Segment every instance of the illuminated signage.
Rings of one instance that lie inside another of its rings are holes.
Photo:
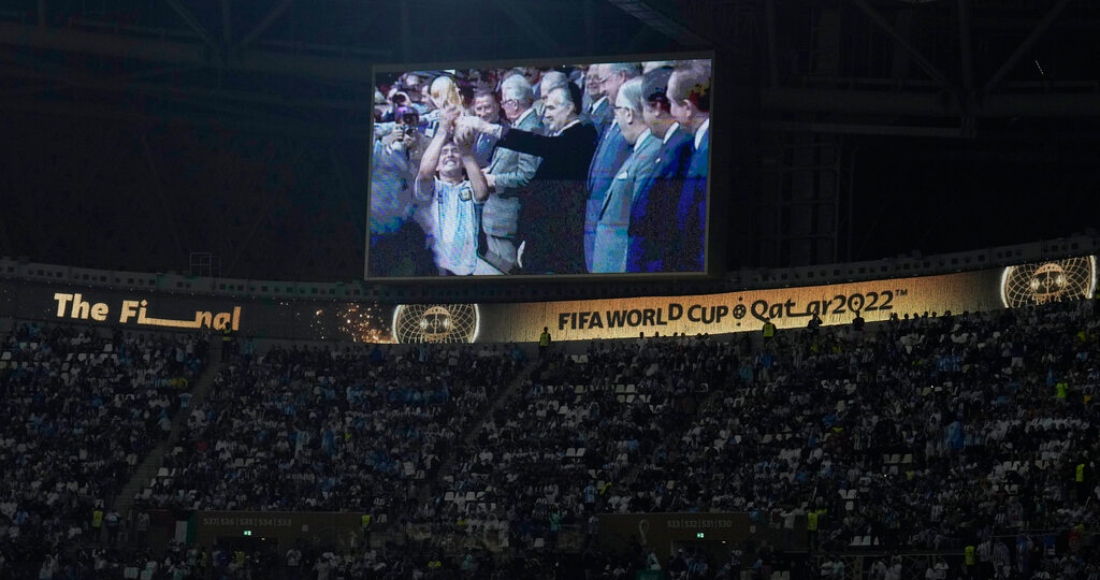
[[[1096,259],[1091,255],[952,274],[707,294],[518,303],[389,305],[372,302],[319,303],[307,300],[240,300],[158,293],[143,297],[126,290],[59,291],[52,286],[0,285],[9,299],[0,302],[0,314],[26,320],[62,320],[140,328],[234,330],[261,337],[369,343],[500,343],[536,341],[545,326],[556,342],[630,338],[659,335],[761,332],[765,319],[780,329],[806,328],[816,315],[824,326],[850,324],[859,316],[867,323],[916,316],[988,311],[1042,304],[1054,300],[1091,299],[1096,289]],[[247,311],[247,325],[242,325],[243,312]]]
[[[240,328],[241,306],[233,306],[230,310],[220,312],[195,310],[192,318],[179,319],[175,318],[154,317],[149,315],[149,300],[122,299],[116,311],[119,315],[113,320],[121,324],[134,324],[154,327],[180,329],[195,329],[208,328],[216,330],[230,329],[237,332]],[[106,322],[112,317],[112,310],[107,302],[93,302],[86,300],[81,293],[56,293],[52,296],[56,304],[55,317],[89,321]]]
[[[895,296],[906,297],[908,293],[907,289],[888,290],[842,293],[801,302],[789,296],[772,303],[767,297],[757,298],[746,304],[745,299],[739,296],[736,305],[681,302],[669,302],[665,305],[653,307],[559,312],[557,316],[557,330],[579,330],[625,328],[654,328],[667,327],[673,323],[684,322],[707,326],[727,324],[730,318],[739,326],[743,319],[750,318],[762,323],[767,320],[810,318],[814,316],[839,316],[893,311]]]
[[[292,526],[293,520],[288,517],[260,516],[246,512],[247,515],[235,515],[219,512],[215,515],[205,516],[199,519],[200,523],[205,526],[213,526],[240,527],[244,526],[265,528],[270,527],[288,527]],[[245,529],[246,532],[250,533],[250,529]]]
[[[544,326],[550,328],[556,340],[584,340],[679,334],[721,334],[759,330],[767,320],[780,329],[804,327],[816,316],[826,325],[850,323],[858,315],[868,322],[885,320],[894,315],[987,309],[998,307],[995,293],[981,292],[986,276],[952,275],[947,277],[915,278],[883,281],[673,297],[647,297],[507,305],[482,305],[482,340],[532,340]],[[496,326],[495,320],[508,320],[508,325]]]
[[[983,311],[1045,303],[1053,299],[1064,300],[1090,298],[1095,290],[1096,258],[1086,256],[1010,267],[932,276],[888,279],[847,283],[667,297],[647,297],[518,304],[481,304],[479,342],[534,341],[544,326],[550,328],[555,341],[610,339],[673,334],[723,334],[761,330],[766,319],[780,329],[805,328],[816,315],[824,325],[850,324],[859,316],[866,322],[886,321],[892,316],[905,317]]]

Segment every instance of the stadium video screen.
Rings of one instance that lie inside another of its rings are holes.
[[[376,69],[365,276],[369,279],[415,279],[461,276],[689,275],[706,273],[708,225],[711,58],[679,58],[675,60],[636,60],[577,64],[557,63],[424,69],[389,67]]]

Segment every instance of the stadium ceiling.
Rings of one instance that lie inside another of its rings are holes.
[[[373,93],[369,75],[373,64],[654,53],[711,48],[719,54],[722,74],[757,87],[767,129],[967,135],[980,118],[1100,116],[1100,74],[1095,66],[1100,28],[1100,3],[1093,0],[639,0],[309,0],[10,0],[0,7],[0,108],[131,119],[161,116],[210,119],[284,131],[356,132],[368,121]]]
[[[261,125],[281,130],[360,131],[372,111],[371,67],[377,64],[501,60],[630,53],[675,50],[683,47],[605,0],[477,0],[463,3],[435,0],[275,0],[262,2],[236,0],[76,0],[16,0],[0,6],[0,108],[132,119],[162,116]]]
[[[1082,119],[1100,117],[1100,77],[1095,66],[1100,25],[1100,4],[1086,0],[1055,0],[1050,2],[973,0],[840,0],[826,4],[778,0],[765,0],[765,14],[769,23],[761,87],[762,107],[793,123],[767,122],[764,128],[856,133],[972,137],[979,129],[1021,119]],[[780,15],[797,6],[806,17],[789,21]]]
[[[901,184],[916,197],[935,187],[950,202],[970,183],[998,177],[1008,168],[1031,167],[1042,179],[1020,181],[1019,207],[1030,207],[1034,199],[1096,189],[1094,153],[1100,143],[1100,0],[6,0],[0,4],[0,119],[9,149],[26,153],[7,175],[12,185],[30,184],[0,217],[0,252],[47,262],[113,269],[186,270],[189,253],[206,253],[225,262],[225,275],[268,279],[347,280],[361,272],[361,224],[345,216],[363,215],[366,145],[375,100],[370,71],[377,64],[604,57],[713,49],[722,108],[734,121],[716,124],[716,140],[725,138],[736,178],[758,197],[726,211],[735,238],[726,265],[805,265],[837,262],[843,237],[869,240],[872,236],[847,232],[838,215],[874,233],[890,184]],[[311,218],[286,235],[277,224],[304,209]],[[783,249],[804,238],[816,244],[799,258]],[[828,194],[853,184],[850,205]],[[283,173],[325,180],[314,188],[303,185]],[[199,181],[219,195],[194,196]],[[305,229],[324,225],[326,236],[306,236]],[[125,210],[144,219],[110,221]],[[944,166],[955,167],[967,180],[944,175]],[[896,171],[906,162],[915,162],[912,174]],[[927,187],[908,186],[929,173]],[[1059,175],[1086,185],[1062,186]],[[866,216],[845,211],[849,207],[869,208]],[[997,168],[980,176],[973,167]],[[35,240],[58,240],[38,249]],[[145,244],[160,234],[164,244]]]

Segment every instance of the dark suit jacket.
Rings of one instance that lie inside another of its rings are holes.
[[[595,127],[599,138],[601,138],[611,124],[614,118],[614,110],[609,100],[603,99],[597,107],[593,110],[588,110],[585,116]]]
[[[522,202],[516,241],[526,242],[523,258],[524,273],[584,273],[583,232],[587,194],[585,185],[589,166],[596,147],[596,130],[590,123],[582,122],[572,126],[557,136],[546,136],[515,129],[505,129],[498,146],[542,157],[533,180],[518,193]]]
[[[598,217],[604,205],[607,193],[615,177],[632,151],[632,148],[622,135],[621,130],[617,124],[612,124],[600,139],[595,153],[592,158],[588,174],[587,187],[588,198],[586,206],[584,232],[585,237],[584,244],[586,263],[590,272],[592,267],[591,258]]]
[[[479,134],[474,145],[474,153],[480,167],[484,169],[488,167],[494,153],[496,144],[496,139],[489,135],[483,134]]]
[[[682,248],[678,253],[677,259],[682,261],[674,266],[676,271],[701,272],[704,266],[708,178],[709,168],[709,139],[710,133],[708,129],[699,146],[692,155],[676,211],[676,222],[681,231],[681,240]]]
[[[674,133],[665,136],[669,139],[662,144],[655,161],[652,178],[642,186],[633,203],[629,228],[629,248],[627,258],[627,272],[661,272],[676,271],[675,266],[685,261],[676,259],[676,254],[684,251],[679,223],[673,217],[676,213],[694,149],[691,134],[681,127],[677,127]]]

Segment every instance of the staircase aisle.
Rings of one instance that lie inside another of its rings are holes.
[[[215,335],[210,338],[208,353],[208,364],[201,374],[191,385],[189,408],[179,410],[173,420],[169,436],[161,442],[145,456],[144,461],[135,468],[130,479],[111,505],[126,521],[134,523],[136,514],[130,514],[138,494],[149,485],[158,472],[168,451],[175,446],[181,429],[187,420],[191,409],[199,407],[213,386],[215,379],[225,366],[222,356],[223,343],[219,335]]]
[[[446,476],[453,475],[455,467],[455,457],[459,451],[464,449],[471,445],[484,425],[500,407],[516,396],[520,389],[540,366],[544,362],[537,358],[528,362],[526,366],[507,384],[502,387],[500,391],[493,395],[494,399],[492,403],[463,435],[461,439],[453,443],[447,456],[442,461],[433,478],[420,486],[418,498],[422,502],[432,502],[431,491],[435,483],[442,483]]]

